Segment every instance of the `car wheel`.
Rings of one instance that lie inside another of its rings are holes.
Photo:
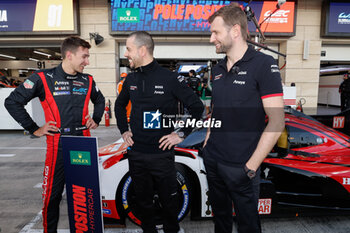
[[[133,187],[133,182],[128,172],[120,184],[120,188],[118,188],[119,191],[116,196],[116,204],[119,203],[117,206],[121,207],[122,210],[124,210],[124,214],[134,223],[141,226],[141,222],[139,218],[138,210],[136,204],[136,198]],[[186,173],[184,168],[180,165],[176,165],[177,174],[176,172],[178,187],[178,220],[180,221],[184,219],[188,213],[190,209],[191,203],[191,187],[190,180]],[[155,210],[156,225],[162,225],[161,209],[162,207],[159,200],[158,194],[155,192],[153,201]]]

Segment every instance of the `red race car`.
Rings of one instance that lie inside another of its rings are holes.
[[[272,151],[264,161],[261,167],[261,180],[260,197],[258,209],[260,214],[269,216],[304,215],[325,213],[350,214],[350,137],[323,124],[311,117],[287,107],[285,113],[285,129]],[[178,219],[182,220],[191,209],[191,219],[207,218],[211,217],[212,213],[207,194],[208,188],[205,169],[201,155],[201,149],[206,133],[206,128],[196,130],[175,148],[175,157],[179,190]],[[125,216],[136,224],[140,224],[131,179],[128,173],[128,166],[126,154],[126,145],[120,140],[100,149],[101,183],[101,191],[103,198],[103,210],[106,224],[112,220],[121,224],[125,224]],[[161,206],[159,202],[157,192],[154,196],[155,207],[157,210],[159,223],[161,223]]]

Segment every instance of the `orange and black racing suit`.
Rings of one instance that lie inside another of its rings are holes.
[[[98,124],[101,120],[104,110],[105,101],[104,97],[97,87],[92,77],[86,74],[79,73],[74,76],[66,74],[62,68],[61,64],[54,68],[39,71],[31,75],[26,81],[13,91],[5,101],[5,106],[13,118],[22,126],[32,134],[36,131],[39,127],[32,119],[24,107],[32,98],[39,97],[44,110],[46,122],[53,121],[60,130],[52,136],[47,135],[47,151],[44,171],[43,190],[43,220],[44,232],[57,232],[57,225],[59,217],[59,204],[61,200],[65,182],[64,169],[61,143],[60,142],[60,136],[65,135],[90,136],[90,132],[85,126],[87,119],[85,118],[89,113],[88,107],[90,99],[94,105],[94,111],[92,119]]]

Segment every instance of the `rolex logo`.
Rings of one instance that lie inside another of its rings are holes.
[[[91,165],[91,157],[90,152],[86,151],[70,151],[70,156],[71,164],[76,165]]]
[[[136,8],[118,8],[117,11],[118,18],[118,22],[125,23],[135,23],[139,22],[140,13],[140,9]]]

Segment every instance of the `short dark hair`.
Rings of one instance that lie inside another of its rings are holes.
[[[90,49],[91,47],[91,45],[86,41],[76,36],[72,36],[67,38],[62,42],[61,47],[61,55],[63,59],[65,59],[67,50],[72,52],[75,53],[77,49],[81,46],[81,47]]]
[[[188,72],[194,75],[196,75],[196,74],[195,70],[192,69]]]
[[[151,54],[153,57],[154,46],[154,42],[152,37],[148,32],[144,31],[134,31],[136,32],[132,32],[128,37],[129,38],[133,37],[135,38],[134,42],[137,46],[139,48],[143,46],[147,46],[146,47],[150,55]]]
[[[222,17],[226,25],[230,28],[234,26],[236,24],[240,25],[242,37],[245,39],[248,39],[248,24],[247,17],[245,13],[242,9],[240,5],[237,3],[232,3],[229,5],[225,6],[221,8],[217,11],[212,14],[208,19],[209,23],[213,22],[215,18],[219,16]]]

